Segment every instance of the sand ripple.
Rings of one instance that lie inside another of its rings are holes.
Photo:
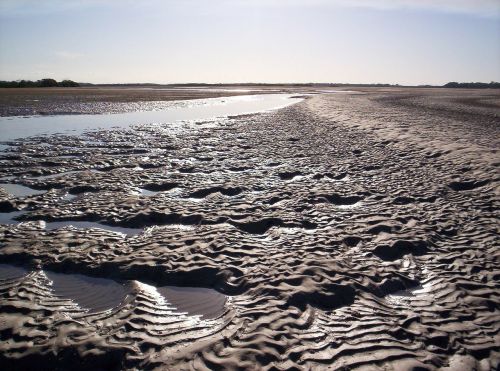
[[[1,177],[44,192],[20,197],[0,191],[0,211],[26,211],[15,216],[20,224],[0,225],[0,363],[4,369],[99,369],[348,369],[371,370],[498,369],[500,357],[499,230],[499,108],[476,104],[482,100],[498,100],[498,93],[403,90],[369,91],[364,94],[319,95],[277,112],[218,120],[207,126],[194,123],[174,132],[160,126],[137,126],[134,130],[91,132],[82,137],[62,136],[40,137],[14,143],[2,156]],[[99,228],[49,228],[41,221],[71,223]],[[141,232],[128,235],[116,233],[116,228],[133,228]],[[156,193],[144,196],[136,189],[145,189]],[[69,191],[77,197],[65,198]]]

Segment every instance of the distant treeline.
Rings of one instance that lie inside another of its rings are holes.
[[[102,84],[80,83],[80,86],[93,87],[128,87],[170,88],[182,87],[186,88],[195,87],[201,88],[244,87],[252,87],[256,88],[261,87],[265,88],[280,87],[286,88],[287,87],[334,88],[367,88],[372,87],[379,88],[400,87],[423,88],[493,88],[497,89],[500,88],[500,83],[496,82],[484,83],[477,82],[467,83],[450,82],[444,85],[404,85],[396,84],[374,83],[360,84],[338,83],[219,83],[193,83],[171,84],[143,83],[129,83],[107,84]]]
[[[35,81],[26,80],[6,81],[0,81],[0,88],[23,88],[46,87],[138,87],[160,88],[193,87],[292,87],[327,87],[334,88],[338,87],[357,88],[376,87],[380,88],[385,87],[396,87],[437,88],[441,87],[446,88],[471,88],[480,89],[489,88],[500,89],[500,82],[495,82],[486,83],[476,82],[463,83],[455,82],[450,82],[442,86],[428,85],[409,86],[407,85],[374,83],[368,84],[330,83],[222,83],[218,84],[198,83],[168,84],[142,83],[104,84],[80,83],[70,80],[64,80],[58,83],[56,80],[47,78]]]
[[[450,82],[446,84],[442,87],[449,88],[477,88],[481,89],[488,88],[493,88],[497,89],[500,88],[500,83],[498,82],[483,83],[479,82],[460,83],[456,82]]]
[[[8,81],[0,81],[0,88],[26,88],[47,87],[80,87],[79,83],[75,82],[71,80],[65,80],[58,82],[53,79],[43,79],[35,81],[26,80]]]

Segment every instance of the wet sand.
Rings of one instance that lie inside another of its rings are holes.
[[[229,88],[225,89],[203,88],[184,88],[180,89],[170,88],[109,87],[81,87],[79,88],[0,88],[0,116],[48,115],[63,114],[85,114],[133,112],[139,109],[146,110],[162,109],[165,103],[173,101],[223,97],[241,95],[262,94],[279,92],[283,89],[267,88],[263,87],[247,89]]]
[[[80,136],[58,135],[14,141],[1,155],[0,177],[45,193],[16,196],[0,189],[0,212],[27,211],[13,216],[20,224],[0,225],[0,364],[5,369],[217,369],[496,370],[500,363],[499,204],[500,92],[493,90],[401,89],[363,89],[356,93],[316,94],[295,105],[271,112],[220,119],[210,123],[189,123],[175,128],[144,125],[118,131],[95,131]],[[130,236],[106,229],[46,228],[45,222],[72,221],[143,230]],[[86,281],[81,276],[113,281],[112,290],[104,284],[90,296],[75,295]],[[46,273],[73,275],[73,279],[55,287]]]

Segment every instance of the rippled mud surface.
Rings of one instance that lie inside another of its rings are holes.
[[[9,369],[74,369],[263,369],[496,370],[500,359],[499,258],[498,230],[500,113],[497,93],[474,93],[473,99],[450,91],[397,90],[340,95],[318,95],[278,111],[182,125],[139,125],[127,130],[90,132],[81,136],[54,135],[10,142],[0,155],[0,183],[21,185],[44,193],[0,189],[0,335],[0,364]]]
[[[117,113],[132,112],[140,110],[160,110],[169,107],[173,101],[198,99],[273,92],[280,92],[273,89],[258,88],[252,89],[237,89],[232,88],[226,89],[202,88],[162,88],[118,87],[88,87],[84,88],[22,88],[18,89],[0,88],[0,117],[31,115],[95,114],[104,113]]]

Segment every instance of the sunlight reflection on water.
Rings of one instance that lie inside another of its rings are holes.
[[[27,117],[0,117],[0,140],[4,141],[39,135],[47,135],[60,133],[76,135],[81,134],[87,130],[121,128],[127,128],[135,124],[164,123],[171,123],[182,120],[208,120],[216,118],[260,112],[284,107],[291,104],[299,102],[303,98],[294,98],[289,94],[266,94],[262,95],[252,95],[216,98],[201,99],[186,101],[167,102],[167,109],[152,111],[144,111],[112,114],[37,116]]]

